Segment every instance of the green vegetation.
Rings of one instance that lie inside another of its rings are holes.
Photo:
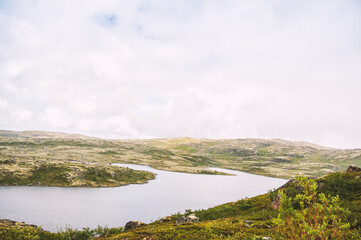
[[[287,239],[292,239],[296,240],[301,239],[356,239],[357,232],[350,231],[350,224],[340,217],[343,215],[351,213],[340,205],[340,199],[338,195],[334,197],[327,196],[323,193],[317,194],[317,184],[315,180],[304,177],[298,177],[297,182],[302,189],[303,192],[298,194],[293,198],[288,196],[281,191],[280,190],[281,202],[278,218],[274,222],[279,226],[283,236]]]
[[[97,238],[105,237],[121,233],[124,229],[121,227],[117,228],[113,228],[103,227],[99,226],[98,228],[92,230],[88,228],[83,228],[83,230],[79,230],[75,229],[67,228],[63,231],[62,230],[56,233],[51,233],[43,230],[39,227],[24,226],[22,227],[16,226],[12,226],[8,228],[0,231],[0,239],[9,240],[85,240]]]
[[[145,171],[141,171],[109,165],[101,164],[89,164],[69,162],[51,162],[49,163],[37,161],[33,162],[19,162],[7,160],[0,162],[3,167],[0,172],[0,184],[3,185],[51,186],[72,187],[113,187],[135,183],[144,183],[155,178],[154,174]]]

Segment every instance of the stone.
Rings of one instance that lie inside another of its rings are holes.
[[[176,224],[179,225],[185,223],[197,223],[199,222],[199,218],[197,217],[193,214],[192,214],[188,216],[182,216],[176,220]]]
[[[129,230],[133,229],[138,228],[145,225],[146,224],[138,221],[130,221],[128,222],[127,222],[124,228],[124,230]]]
[[[260,223],[262,224],[258,224],[256,227],[260,229],[269,229],[272,227],[266,224]]]
[[[347,172],[361,172],[361,168],[353,166],[349,166],[346,171]]]
[[[162,218],[159,220],[159,223],[168,222],[172,220],[172,217],[171,216],[167,216]]]

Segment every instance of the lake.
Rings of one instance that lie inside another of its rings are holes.
[[[214,168],[210,169],[235,174],[235,176],[215,175],[201,175],[171,172],[153,169],[152,167],[127,164],[113,164],[140,170],[145,170],[157,174],[156,179],[140,185],[135,184],[113,188],[74,188],[22,186],[0,187],[0,219],[6,219],[38,225],[49,231],[56,231],[67,226],[80,229],[84,227],[96,228],[98,225],[112,227],[124,226],[127,221],[136,220],[148,223],[168,215],[190,209],[206,209],[213,206],[265,193],[269,190],[283,185],[288,180],[267,177],[236,171]]]

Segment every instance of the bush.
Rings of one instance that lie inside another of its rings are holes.
[[[294,197],[289,197],[281,191],[279,192],[281,196],[281,204],[278,217],[275,221],[284,237],[288,239],[350,239],[357,238],[357,231],[350,231],[350,224],[344,221],[341,217],[341,215],[349,213],[348,211],[340,206],[340,200],[338,196],[332,197],[327,196],[323,193],[317,194],[317,183],[312,179],[303,176],[296,178],[296,179],[302,191]],[[296,208],[295,206],[300,206]]]

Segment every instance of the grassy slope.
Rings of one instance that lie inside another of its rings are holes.
[[[176,215],[172,216],[172,221],[161,223],[158,221],[142,227],[119,234],[104,239],[207,239],[257,239],[257,237],[272,237],[272,239],[282,239],[277,227],[273,224],[272,219],[277,217],[278,211],[271,208],[271,203],[276,192],[270,193],[239,201],[225,204],[208,209],[195,211],[195,213],[200,219],[200,223],[190,223],[176,226],[175,221],[180,215]],[[332,196],[339,195],[343,206],[349,209],[351,213],[347,218],[354,230],[361,231],[361,182],[360,173],[333,173],[316,180],[319,184],[319,191]],[[284,187],[286,193],[290,196],[295,196],[300,190],[297,188],[295,183],[291,183]],[[248,225],[245,221],[252,221]]]

